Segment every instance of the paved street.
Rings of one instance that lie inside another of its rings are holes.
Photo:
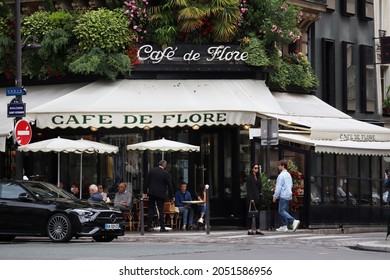
[[[2,243],[0,253],[0,259],[51,259],[55,260],[88,259],[137,259],[159,259],[163,260],[186,259],[225,259],[229,260],[240,259],[257,259],[262,260],[295,259],[325,260],[342,259],[346,260],[365,259],[390,260],[390,252],[379,252],[375,250],[357,250],[358,244],[381,244],[383,248],[390,247],[390,240],[385,241],[386,232],[354,233],[338,233],[324,234],[301,230],[294,233],[280,233],[273,231],[265,231],[265,236],[247,236],[245,230],[229,230],[225,231],[213,231],[208,235],[201,231],[190,231],[186,232],[176,231],[166,233],[154,232],[141,236],[139,232],[133,232],[110,243],[97,243],[88,238],[74,239],[68,244],[53,244],[46,238],[18,238],[12,243]]]

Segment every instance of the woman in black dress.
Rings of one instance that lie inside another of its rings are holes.
[[[260,209],[261,192],[262,184],[261,177],[259,171],[259,164],[252,164],[251,169],[246,179],[247,199],[247,205],[248,209],[251,202],[254,202],[258,211]],[[252,217],[248,216],[247,221],[248,231],[248,235],[252,235],[256,234],[263,235],[260,231],[259,218],[256,218],[256,232],[253,232],[252,227],[251,229],[252,221]]]

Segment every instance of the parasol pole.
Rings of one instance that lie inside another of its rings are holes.
[[[82,183],[82,175],[83,163],[82,165],[83,159],[83,153],[81,153],[80,156],[80,187],[79,185],[80,193],[80,199],[82,199],[83,188]]]
[[[57,187],[60,187],[60,154],[58,151],[57,158],[57,175],[58,173],[57,178]]]

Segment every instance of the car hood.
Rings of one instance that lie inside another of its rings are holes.
[[[46,199],[41,200],[47,202],[45,203],[53,204],[57,205],[57,207],[65,208],[82,209],[92,208],[98,210],[114,210],[113,208],[105,204],[101,203],[94,203],[83,200],[72,199],[58,198],[46,198]]]

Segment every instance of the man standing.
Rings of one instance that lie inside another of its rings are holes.
[[[146,231],[151,231],[152,223],[153,219],[156,214],[156,205],[157,205],[159,216],[160,232],[166,232],[164,220],[164,213],[163,213],[165,201],[168,192],[168,195],[171,200],[173,192],[172,189],[171,177],[165,169],[167,167],[167,163],[165,160],[161,160],[158,167],[151,169],[147,176],[146,181],[145,179],[144,193],[148,195],[149,199],[148,214],[148,230]]]
[[[126,190],[127,187],[125,182],[121,182],[118,186],[118,191],[115,195],[114,202],[114,207],[115,207],[119,208],[121,212],[131,212],[131,206],[132,198],[132,194]]]
[[[273,202],[276,202],[277,199],[279,199],[279,213],[281,217],[281,226],[275,231],[285,232],[289,231],[287,227],[288,223],[292,223],[292,232],[296,231],[301,221],[295,219],[287,212],[287,208],[290,200],[292,199],[292,188],[293,184],[291,175],[287,170],[287,160],[280,160],[278,166],[278,170],[279,168],[280,173],[277,178],[275,192],[273,196]]]

